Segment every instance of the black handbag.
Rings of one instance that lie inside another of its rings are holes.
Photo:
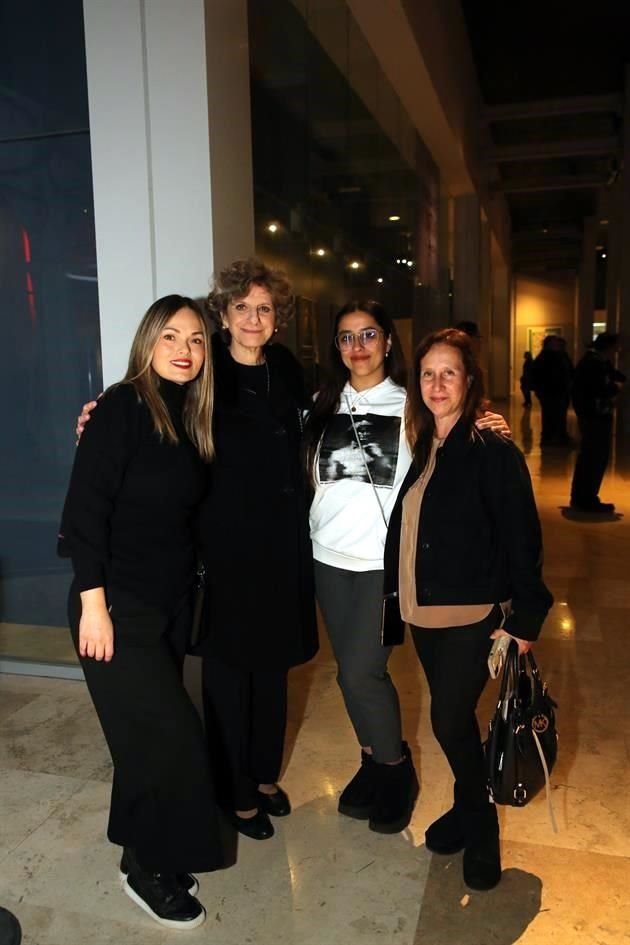
[[[517,643],[512,641],[508,649],[504,666],[499,698],[494,715],[489,724],[487,739],[484,746],[489,790],[495,803],[521,807],[529,803],[546,784],[549,804],[549,775],[555,763],[557,754],[556,705],[542,682],[538,668],[531,651],[519,657]],[[555,819],[550,805],[550,817],[555,831]]]

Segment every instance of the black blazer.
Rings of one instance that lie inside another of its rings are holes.
[[[307,494],[301,455],[302,408],[306,405],[302,369],[287,347],[273,344],[265,349],[269,378],[269,398],[239,394],[237,367],[219,335],[213,335],[212,344],[215,385],[214,426],[216,457],[211,469],[210,490],[199,515],[199,543],[206,570],[205,637],[199,649],[244,669],[284,669],[308,660],[318,651]]]
[[[464,420],[459,420],[437,453],[435,469],[425,491],[421,508],[416,555],[416,582],[418,605],[495,603],[512,598],[513,610],[504,628],[514,636],[529,640],[537,639],[553,598],[542,579],[542,543],[541,530],[529,474],[522,454],[513,443],[487,430],[469,433]],[[405,494],[418,477],[419,471],[413,463],[401,489],[390,520],[385,551],[385,594],[397,591],[402,505]]]

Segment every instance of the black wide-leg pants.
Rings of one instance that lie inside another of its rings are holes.
[[[218,657],[203,656],[202,667],[204,713],[210,754],[213,759],[218,798],[222,806],[230,810],[250,810],[258,807],[257,790],[259,784],[275,783],[279,779],[282,762],[287,713],[287,673],[286,669],[270,670],[250,670],[233,666]]]
[[[125,591],[112,588],[107,592],[114,629],[114,656],[110,663],[80,657],[87,684],[111,754],[114,767],[108,834],[110,842],[133,849],[142,867],[157,872],[202,872],[222,865],[218,815],[210,774],[206,743],[200,718],[183,685],[182,669],[191,615],[188,597],[169,613],[152,608]],[[81,606],[80,595],[73,584],[69,601],[70,626],[77,653]]]

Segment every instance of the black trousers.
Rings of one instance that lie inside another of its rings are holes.
[[[222,861],[218,815],[210,775],[206,744],[201,721],[182,683],[182,668],[191,615],[187,598],[170,614],[151,608],[125,591],[112,588],[107,592],[114,628],[114,656],[110,663],[80,657],[87,684],[115,766],[107,837],[113,843],[132,848],[143,868],[157,872],[200,872],[216,868]],[[81,606],[80,595],[73,584],[69,600],[70,627],[77,652]]]
[[[581,440],[574,470],[571,488],[571,501],[578,505],[589,505],[597,502],[600,488],[609,461],[612,435],[612,414],[595,417],[578,417]]]
[[[428,681],[431,698],[431,719],[433,731],[447,759],[455,777],[457,802],[469,812],[487,809],[488,791],[481,737],[475,713],[476,706],[489,675],[487,660],[493,642],[489,635],[500,625],[501,617],[500,609],[495,607],[490,615],[481,622],[461,627],[430,629],[411,627],[414,644]]]
[[[249,670],[235,667],[213,656],[204,656],[202,663],[203,697],[207,739],[213,763],[218,798],[221,805],[229,810],[249,810],[258,806],[257,789],[260,783],[275,783],[279,777],[282,763],[287,710],[287,670]]]
[[[567,440],[567,415],[570,402],[568,396],[561,394],[537,394],[541,407],[541,418],[542,422],[541,437],[541,443],[561,443]]]

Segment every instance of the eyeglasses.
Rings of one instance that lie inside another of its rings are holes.
[[[267,303],[263,303],[256,306],[250,306],[243,301],[231,302],[230,306],[237,315],[243,318],[248,318],[253,315],[255,315],[260,318],[274,316],[276,311],[273,306]]]
[[[357,332],[341,332],[335,336],[334,343],[338,350],[343,351],[352,349],[357,342],[363,348],[374,347],[378,341],[380,336],[385,334],[383,330],[375,328],[367,328]]]

